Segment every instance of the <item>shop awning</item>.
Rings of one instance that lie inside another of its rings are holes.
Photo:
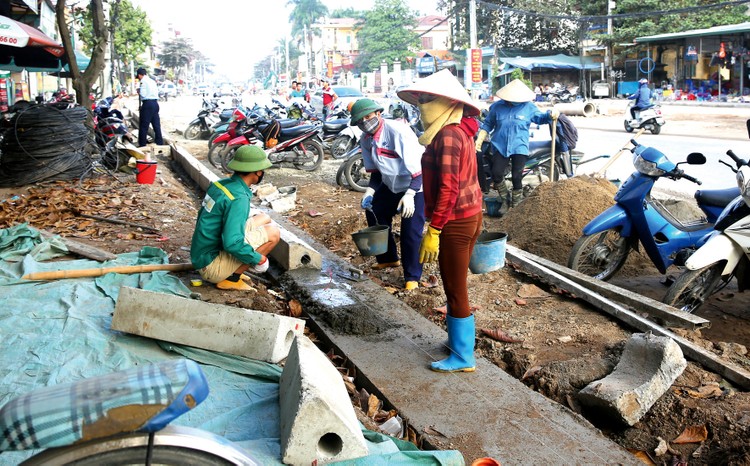
[[[53,71],[57,71],[63,66],[64,52],[63,46],[39,30],[29,25],[16,21],[0,15],[0,69],[15,71],[36,68]]]
[[[750,22],[739,23],[739,24],[716,26],[711,28],[690,30],[681,32],[670,33],[635,38],[635,43],[665,42],[692,37],[713,36],[726,35],[741,34],[750,32]]]
[[[590,57],[571,56],[560,54],[555,55],[530,57],[502,57],[498,60],[510,67],[519,68],[528,71],[539,69],[564,69],[593,70],[600,69],[601,64],[593,61]]]

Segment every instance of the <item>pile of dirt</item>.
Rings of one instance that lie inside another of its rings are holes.
[[[586,224],[602,212],[614,204],[614,195],[618,188],[606,179],[587,176],[579,176],[554,183],[543,183],[537,188],[515,208],[499,219],[484,216],[489,230],[508,232],[508,242],[514,246],[563,265],[567,265],[569,254]],[[648,257],[632,250],[627,262],[619,274],[627,276],[642,274],[647,270],[657,273]]]

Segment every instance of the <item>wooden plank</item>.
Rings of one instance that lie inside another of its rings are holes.
[[[118,257],[114,254],[109,252],[71,239],[60,236],[61,239],[71,253],[101,262],[109,260],[113,260]],[[57,236],[59,236],[46,230],[40,230],[40,233],[46,238],[51,238]]]
[[[566,290],[585,300],[599,309],[638,330],[672,338],[681,348],[685,357],[697,362],[707,369],[720,375],[743,389],[750,389],[750,372],[741,367],[714,354],[700,347],[647,319],[640,316],[621,305],[587,289],[583,286],[518,253],[518,249],[511,247],[506,251],[508,261],[512,263],[527,273],[539,276],[543,281]]]
[[[710,327],[711,322],[699,316],[685,312],[648,297],[630,291],[603,281],[594,279],[586,275],[525,251],[511,247],[507,250],[510,256],[521,255],[548,268],[601,295],[607,298],[624,304],[639,311],[645,312],[658,320],[660,324],[670,327],[684,328],[692,330]]]

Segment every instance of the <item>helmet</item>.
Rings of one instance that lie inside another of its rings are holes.
[[[403,118],[405,117],[405,110],[400,106],[398,106],[394,108],[392,112],[392,116],[394,119]]]
[[[264,170],[272,166],[264,150],[254,145],[244,145],[237,149],[232,159],[227,165],[229,169],[240,172],[250,173]]]
[[[649,79],[643,78],[639,80],[639,84],[648,84],[648,80]]]
[[[374,112],[382,112],[384,108],[371,99],[367,98],[363,98],[356,101],[351,109],[351,115],[350,126],[354,126],[358,123],[367,115]]]

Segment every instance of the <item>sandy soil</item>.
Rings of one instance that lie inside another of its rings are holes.
[[[623,427],[591,416],[575,401],[577,391],[611,371],[633,330],[604,314],[525,275],[506,267],[494,273],[468,276],[472,304],[477,306],[477,352],[542,394],[589,418],[612,439],[656,464],[745,464],[750,462],[750,395],[692,362],[675,383],[634,427]],[[81,184],[73,182],[0,191],[0,228],[23,221],[119,253],[156,245],[169,253],[171,262],[189,262],[190,239],[201,194],[167,159],[161,159],[159,177],[154,185],[137,185],[131,175],[104,176]],[[298,189],[296,209],[285,216],[336,253],[367,273],[376,282],[440,326],[445,318],[434,309],[444,304],[444,294],[434,265],[425,266],[423,286],[411,293],[404,292],[401,270],[372,271],[374,259],[360,257],[349,235],[366,224],[359,205],[360,194],[335,186],[334,177],[338,162],[329,160],[314,176],[292,169],[269,169],[266,179],[277,186],[295,185]],[[510,243],[563,265],[584,224],[612,203],[614,187],[606,181],[584,178],[544,184],[519,206],[502,219],[485,217],[486,230],[508,232]],[[747,353],[750,337],[744,312],[748,304],[747,295],[711,304],[700,314],[714,322],[710,330],[679,333],[699,345],[750,369]],[[196,289],[205,300],[286,314],[298,312],[294,303],[287,302],[277,284],[257,282],[258,293],[242,295],[205,286]],[[615,283],[660,299],[665,291],[654,268],[644,256],[634,253]],[[206,141],[185,141],[172,132],[173,137],[199,158],[206,158]],[[688,427],[705,427],[706,434],[689,443],[672,442]],[[506,344],[485,336],[481,330],[501,329],[523,342]],[[154,230],[99,221],[80,214],[108,217],[148,226]],[[191,272],[180,275],[186,284],[198,274]],[[475,452],[463,452],[468,461],[476,457]],[[668,447],[657,448],[663,440]]]

